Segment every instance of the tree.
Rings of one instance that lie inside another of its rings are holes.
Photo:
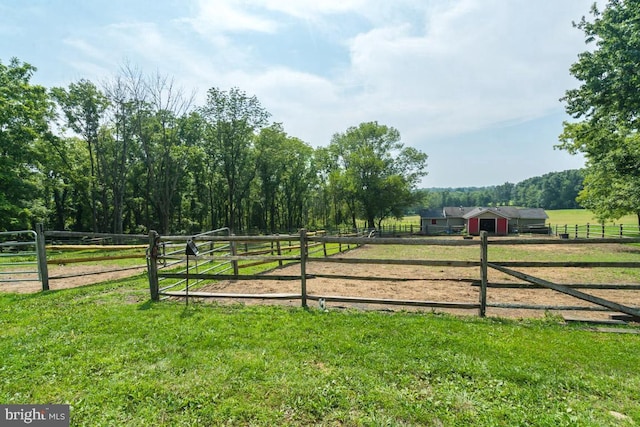
[[[200,135],[181,129],[190,127],[188,114],[193,97],[186,97],[181,89],[175,87],[173,79],[157,74],[145,80],[141,93],[135,97],[136,106],[134,125],[134,135],[139,144],[139,152],[146,169],[148,201],[154,209],[155,217],[158,221],[157,228],[160,233],[169,233],[176,208],[180,205],[179,191],[187,174],[187,170],[194,146]]]
[[[0,64],[0,230],[28,228],[42,204],[41,191],[41,174],[38,168],[38,153],[35,146],[37,140],[52,141],[55,139],[49,129],[49,121],[53,116],[53,106],[44,87],[31,84],[30,80],[36,68],[13,57],[8,65]]]
[[[39,140],[36,144],[40,159],[38,167],[42,174],[42,188],[44,199],[44,203],[49,213],[49,219],[48,224],[57,230],[64,230],[70,228],[75,231],[84,231],[92,229],[91,213],[91,205],[87,190],[91,185],[91,178],[86,142],[76,137],[69,138],[57,138],[52,141]]]
[[[257,176],[259,179],[259,202],[260,210],[259,227],[272,233],[276,232],[279,213],[277,199],[282,182],[283,176],[288,166],[286,163],[283,150],[287,136],[281,124],[275,123],[270,126],[262,129],[257,138],[255,144],[257,155],[256,162]]]
[[[99,130],[109,103],[107,97],[90,81],[82,79],[77,83],[71,83],[68,89],[57,87],[51,90],[52,97],[58,104],[65,116],[67,126],[86,142],[90,167],[89,191],[91,204],[91,222],[93,232],[98,231],[97,196],[96,187],[99,177],[96,160]]]
[[[260,216],[258,225],[261,230],[266,230],[273,233],[279,230],[291,230],[305,226],[310,204],[308,194],[315,181],[316,172],[313,168],[313,148],[297,138],[288,136],[280,123],[275,123],[270,126],[262,129],[255,142],[256,156],[256,163],[259,193]]]
[[[292,137],[288,137],[284,142],[283,152],[284,156],[284,162],[286,166],[282,177],[280,195],[283,214],[283,226],[286,230],[293,231],[306,225],[309,216],[310,202],[309,193],[317,177],[316,172],[313,167],[313,156],[314,152],[313,148],[298,138]]]
[[[365,219],[369,228],[373,228],[384,219],[390,216],[401,217],[404,209],[414,203],[413,191],[422,177],[426,176],[426,163],[427,155],[411,147],[405,147],[400,141],[400,134],[396,129],[372,122],[349,128],[345,133],[334,134],[329,149],[334,161],[334,168],[330,175],[330,183],[350,206],[353,220],[357,215]]]
[[[256,96],[248,96],[238,88],[233,88],[226,92],[214,87],[208,90],[206,104],[199,110],[207,124],[204,135],[206,151],[212,162],[211,166],[216,166],[217,171],[212,167],[211,176],[218,172],[223,179],[226,190],[227,225],[233,232],[240,225],[242,202],[248,195],[252,181],[256,174],[255,161],[255,152],[253,148],[254,139],[258,130],[267,124],[267,120],[270,115],[261,105]]]
[[[637,71],[640,64],[640,1],[609,0],[602,13],[594,4],[591,10],[593,21],[589,21],[584,17],[574,26],[584,32],[587,44],[594,45],[593,49],[580,54],[578,61],[571,66],[570,71],[582,84],[577,88],[568,90],[562,99],[566,104],[566,110],[577,121],[565,123],[559,147],[573,154],[583,153],[586,159],[584,188],[580,194],[580,200],[584,206],[593,210],[600,219],[616,219],[625,214],[636,213],[640,224],[640,201],[638,177],[640,154],[638,133],[640,129],[640,82]]]

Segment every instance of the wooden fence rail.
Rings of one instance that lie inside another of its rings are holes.
[[[640,237],[640,226],[627,224],[593,224],[587,223],[582,225],[578,224],[571,225],[563,224],[548,225],[554,232],[556,236],[561,236],[565,239],[572,238],[576,239],[583,238],[591,239],[592,238],[636,238]]]
[[[46,231],[39,227],[28,245],[34,246],[43,290],[49,289],[49,279],[60,279],[73,276],[60,275],[49,278],[47,264],[60,263],[60,259],[47,258],[47,250],[63,251],[67,249],[105,250],[105,255],[64,258],[64,263],[86,262],[145,257],[152,301],[169,297],[196,298],[278,299],[299,300],[303,307],[307,307],[309,301],[336,302],[476,310],[480,316],[486,315],[487,308],[608,311],[613,311],[639,318],[640,308],[585,294],[582,290],[610,290],[639,291],[639,283],[617,284],[559,284],[515,270],[523,268],[550,269],[573,268],[597,268],[640,269],[640,261],[503,261],[489,258],[489,247],[504,245],[583,245],[640,243],[640,237],[612,237],[599,235],[598,239],[570,238],[490,238],[484,231],[479,239],[371,237],[374,235],[327,236],[323,233],[307,233],[304,229],[298,234],[267,236],[234,236],[226,228],[194,236],[160,236],[154,232],[144,235],[124,235]],[[443,280],[465,282],[477,289],[478,301],[439,301],[333,295],[307,290],[308,281],[315,278],[345,281],[389,281],[402,283]],[[464,260],[428,259],[375,259],[340,255],[340,253],[364,245],[406,245],[478,248],[477,257]],[[493,302],[487,301],[487,294],[492,289],[548,289],[588,302],[588,306],[579,306]],[[409,266],[460,269],[479,269],[476,278],[449,278],[399,277],[391,275],[368,275],[354,271],[358,265],[368,264],[392,267]],[[259,280],[299,282],[299,290],[295,292],[259,293],[252,294],[203,292],[202,287],[220,280],[246,281]],[[301,268],[297,274],[262,274],[255,268],[263,265],[272,269],[294,264]],[[320,263],[345,265],[342,272],[309,274],[309,266]],[[497,283],[489,280],[489,271],[497,271],[526,283]],[[22,242],[3,243],[4,247],[21,249]],[[190,254],[185,248],[191,244],[196,252]],[[45,237],[56,244],[45,246]],[[147,255],[133,253],[142,249]],[[83,274],[101,274],[101,271]],[[118,269],[140,268],[136,266]]]
[[[156,300],[162,297],[184,297],[188,294],[198,298],[279,299],[300,300],[303,307],[307,307],[307,300],[336,302],[464,309],[478,310],[479,316],[485,316],[487,307],[526,309],[531,308],[550,309],[548,305],[536,306],[519,303],[487,303],[488,288],[504,288],[551,289],[590,302],[596,306],[579,306],[579,310],[591,310],[596,311],[611,310],[638,317],[640,313],[637,307],[631,307],[599,298],[592,298],[575,289],[607,289],[640,290],[640,284],[625,285],[589,284],[560,285],[521,273],[511,269],[520,267],[577,268],[627,268],[640,269],[640,262],[622,262],[498,261],[488,261],[488,247],[494,245],[549,245],[619,243],[640,243],[640,238],[607,238],[595,240],[571,240],[551,238],[509,239],[489,239],[484,231],[479,240],[419,238],[309,236],[303,230],[299,236],[248,236],[204,237],[202,241],[229,242],[271,242],[271,247],[279,247],[280,241],[298,239],[300,252],[288,256],[264,254],[210,257],[214,259],[234,261],[262,259],[266,262],[281,261],[300,263],[300,273],[296,275],[226,274],[216,274],[188,273],[189,279],[203,282],[215,280],[300,280],[300,291],[296,293],[250,294],[219,293],[183,290],[179,291],[161,292],[154,281],[158,278],[187,279],[186,273],[158,272],[149,275],[152,298]],[[421,301],[381,298],[358,297],[309,293],[306,288],[307,280],[315,278],[324,278],[340,280],[391,281],[403,282],[427,280],[423,278],[366,276],[350,274],[307,274],[307,267],[313,263],[338,263],[346,265],[364,264],[387,265],[409,265],[433,267],[479,268],[479,279],[461,279],[480,288],[478,302],[440,301]],[[479,248],[478,260],[429,260],[346,258],[339,255],[327,256],[326,245],[337,245],[341,248],[365,245],[475,246]],[[489,268],[530,282],[526,285],[511,283],[490,283],[488,279]],[[158,236],[151,232],[149,242],[188,241],[184,236]],[[322,244],[323,250],[316,251],[317,256],[309,256],[309,248]],[[556,306],[557,309],[578,309],[573,306]]]

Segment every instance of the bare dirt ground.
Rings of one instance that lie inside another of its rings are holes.
[[[146,268],[141,268],[119,271],[108,271],[121,268],[117,266],[93,265],[75,265],[57,265],[48,267],[49,275],[49,286],[50,290],[66,289],[134,276],[146,271]],[[38,281],[18,281],[16,282],[0,282],[0,292],[31,293],[42,291],[42,284]],[[4,274],[0,279],[5,280],[7,279],[16,280],[28,278],[36,278],[37,274]]]
[[[478,267],[463,268],[331,263],[313,261],[307,263],[307,275],[343,275],[382,278],[378,281],[351,279],[314,277],[307,280],[307,291],[309,295],[359,297],[419,301],[479,303],[479,286],[473,286],[468,280],[479,282],[480,275]],[[50,289],[55,290],[87,285],[133,276],[142,272],[144,268],[121,271],[105,272],[110,267],[85,265],[57,265],[49,267]],[[503,289],[489,288],[488,293],[488,303],[503,303],[551,306],[595,306],[587,302],[548,289]],[[223,281],[201,287],[198,291],[218,293],[267,294],[274,293],[300,294],[300,281],[248,280],[244,281]],[[556,283],[630,283],[628,277],[610,276],[604,281],[590,269],[517,268],[516,270]],[[347,308],[378,310],[415,310],[445,312],[467,315],[478,315],[478,310],[435,308],[420,308],[361,303],[325,302],[328,310]],[[640,291],[616,290],[581,290],[586,293],[630,306],[640,306]],[[518,318],[532,318],[545,316],[545,310],[509,309],[487,307],[487,316]],[[39,282],[0,283],[0,292],[34,293],[42,290]],[[301,305],[299,300],[231,299],[214,299],[220,303]],[[570,317],[593,319],[608,319],[612,313],[565,310],[551,313]],[[521,283],[520,280],[490,269],[488,281],[496,283]],[[367,258],[371,248],[367,246],[339,255],[344,258]],[[273,275],[300,275],[300,265],[293,265],[267,273]],[[572,251],[571,246],[546,246],[552,251]],[[308,305],[317,307],[319,303],[310,300]],[[11,275],[3,275],[2,279],[11,278]]]
[[[381,277],[380,281],[317,277],[306,280],[308,295],[361,297],[372,298],[441,302],[479,303],[479,286],[474,286],[467,280],[480,281],[479,267],[466,268],[327,263],[311,261],[307,265],[307,275],[342,275],[372,277]],[[502,303],[551,306],[569,306],[594,307],[595,305],[555,291],[546,289],[503,289],[489,288],[487,295],[488,303]],[[215,293],[241,293],[245,294],[300,293],[300,281],[251,280],[247,281],[226,281],[208,285],[197,290]],[[580,283],[595,283],[583,269],[520,268],[516,270],[559,284]],[[419,308],[359,303],[325,302],[326,309],[342,308],[397,310],[418,310],[470,315],[478,315],[478,309]],[[640,306],[640,291],[616,290],[583,290],[583,292],[629,306]],[[545,316],[545,310],[488,308],[487,316],[515,318],[533,318]],[[608,319],[612,313],[566,310],[551,313],[575,318]],[[494,270],[489,270],[489,281],[499,283],[523,283],[520,280]],[[234,303],[253,304],[257,303],[299,305],[299,300],[290,301],[243,299],[234,299]],[[364,247],[339,255],[344,258],[366,258],[370,247]],[[269,273],[277,275],[300,275],[300,265],[292,265]],[[614,278],[602,283],[616,283]],[[416,280],[406,281],[394,280],[411,278]],[[309,301],[310,306],[319,304],[314,301]],[[230,300],[217,300],[224,303]],[[623,280],[617,283],[629,283]]]

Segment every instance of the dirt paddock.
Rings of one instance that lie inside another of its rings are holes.
[[[308,295],[355,297],[438,302],[479,303],[479,286],[474,286],[469,281],[479,282],[480,274],[478,267],[465,268],[333,263],[320,262],[311,260],[307,265],[307,274],[313,276],[307,280],[307,291]],[[133,276],[144,272],[145,268],[100,273],[111,268],[102,265],[58,265],[49,267],[50,289],[56,290],[94,284]],[[487,292],[488,303],[503,303],[550,306],[596,306],[585,301],[547,289],[503,289],[489,288]],[[193,289],[202,292],[253,294],[300,293],[300,281],[247,280],[243,281],[222,281]],[[550,281],[561,284],[578,283],[599,283],[591,277],[591,269],[567,268],[520,268],[516,270]],[[478,309],[453,309],[339,302],[325,302],[327,310],[349,308],[375,310],[413,310],[444,312],[465,315],[478,315]],[[586,290],[582,292],[630,306],[640,307],[640,291],[630,290]],[[538,318],[546,315],[546,310],[487,308],[487,316],[515,318]],[[39,282],[0,283],[0,292],[34,293],[42,290]],[[219,303],[266,304],[300,306],[300,300],[232,299],[213,299]],[[609,319],[611,312],[603,312],[566,310],[549,312],[555,315],[592,319]],[[493,283],[523,283],[519,280],[490,269],[489,281]],[[345,258],[368,258],[372,247],[367,246],[339,255]],[[299,276],[300,266],[296,264],[276,270],[268,274]],[[317,275],[343,275],[381,278],[381,280],[343,279],[312,277]],[[630,283],[628,277],[612,275],[604,283]],[[318,301],[308,300],[309,307],[319,307]]]
[[[441,302],[479,303],[480,288],[469,281],[480,282],[480,267],[457,268],[389,265],[325,263],[310,261],[307,265],[307,275],[342,275],[383,278],[378,281],[312,277],[306,281],[308,295],[338,296]],[[549,289],[507,289],[489,288],[487,292],[488,303],[503,303],[534,305],[597,307],[593,304]],[[202,287],[198,291],[217,293],[266,294],[273,293],[300,293],[300,281],[251,280],[247,281],[224,281]],[[544,268],[522,268],[517,270],[558,284],[585,283],[585,269],[571,268],[554,269]],[[413,310],[444,312],[466,315],[478,315],[478,309],[456,309],[336,302],[325,302],[326,309],[348,308],[390,310]],[[580,290],[586,293],[630,306],[640,306],[640,291],[620,290]],[[509,309],[487,307],[487,316],[515,318],[537,318],[546,316],[545,310]],[[599,319],[609,319],[611,312],[563,310],[549,312],[553,314],[576,318]],[[489,281],[496,283],[523,283],[517,278],[489,269]],[[300,300],[289,301],[245,299],[234,299],[233,303],[254,304],[258,303],[300,305]],[[344,258],[367,258],[367,252],[372,248],[367,246],[339,255]],[[300,265],[293,265],[271,272],[278,275],[300,275]],[[309,300],[308,305],[318,307],[320,303]],[[615,279],[603,283],[616,283]],[[222,303],[230,301],[219,299]]]
[[[70,264],[68,265],[57,265],[48,267],[49,275],[49,286],[50,290],[57,290],[73,288],[81,286],[96,284],[108,281],[131,277],[146,271],[146,267],[119,271],[109,271],[121,268],[117,266],[99,265]],[[29,293],[35,293],[42,290],[42,284],[38,281],[18,281],[14,282],[0,282],[0,292]],[[7,274],[1,279],[13,279],[18,280],[24,278],[26,275],[15,275]]]

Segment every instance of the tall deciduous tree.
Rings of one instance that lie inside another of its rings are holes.
[[[207,153],[218,168],[215,172],[213,169],[211,173],[219,172],[226,188],[227,216],[227,226],[233,231],[240,225],[242,201],[248,196],[251,184],[256,174],[255,161],[255,152],[253,148],[254,139],[258,130],[265,126],[270,115],[262,106],[256,96],[249,96],[238,88],[232,88],[227,92],[214,87],[208,90],[206,105],[199,109],[207,124],[204,136]]]
[[[41,176],[37,167],[38,157],[34,144],[38,139],[53,140],[49,127],[49,121],[53,116],[52,104],[44,87],[31,84],[30,80],[36,68],[13,57],[8,65],[0,64],[0,230],[27,228],[31,223],[40,198]]]
[[[259,191],[258,202],[260,207],[259,224],[257,224],[261,229],[266,230],[272,233],[276,232],[279,224],[278,197],[282,183],[283,177],[286,170],[290,166],[286,164],[284,149],[286,142],[287,136],[281,124],[275,123],[261,130],[255,143],[257,157],[256,159],[257,177],[259,180]]]
[[[637,71],[640,66],[640,1],[609,0],[604,9],[600,12],[594,4],[591,10],[593,20],[589,21],[584,17],[575,26],[585,33],[586,42],[594,47],[580,54],[578,61],[571,66],[570,71],[582,84],[577,88],[567,91],[564,98],[566,109],[577,121],[565,124],[559,147],[573,153],[583,153],[587,161],[584,190],[580,193],[580,201],[586,207],[594,210],[600,219],[616,219],[625,214],[636,213],[640,223],[640,186],[638,175],[640,163],[639,134],[640,128],[640,82]]]
[[[333,156],[336,166],[330,176],[333,185],[340,188],[340,192],[345,201],[353,203],[352,212],[365,219],[369,228],[373,228],[384,219],[391,216],[401,217],[404,209],[413,203],[413,192],[422,177],[426,176],[426,165],[427,155],[411,147],[404,147],[400,140],[400,134],[396,129],[373,122],[368,122],[333,136],[329,149]]]
[[[89,191],[91,207],[91,222],[93,232],[98,231],[97,195],[96,186],[100,179],[96,158],[98,150],[98,138],[100,126],[104,123],[105,112],[109,105],[107,97],[90,81],[83,79],[76,83],[71,83],[67,89],[58,87],[52,89],[51,94],[63,112],[66,120],[66,125],[85,141],[88,152],[90,167]]]
[[[182,89],[176,87],[171,78],[157,74],[146,79],[142,96],[136,104],[134,134],[139,144],[140,154],[146,169],[148,199],[153,208],[158,222],[157,227],[159,232],[166,233],[170,231],[175,210],[180,204],[179,191],[183,185],[192,151],[191,149],[197,141],[192,139],[194,133],[181,131],[183,126],[189,126],[188,115],[192,98],[184,95]]]

